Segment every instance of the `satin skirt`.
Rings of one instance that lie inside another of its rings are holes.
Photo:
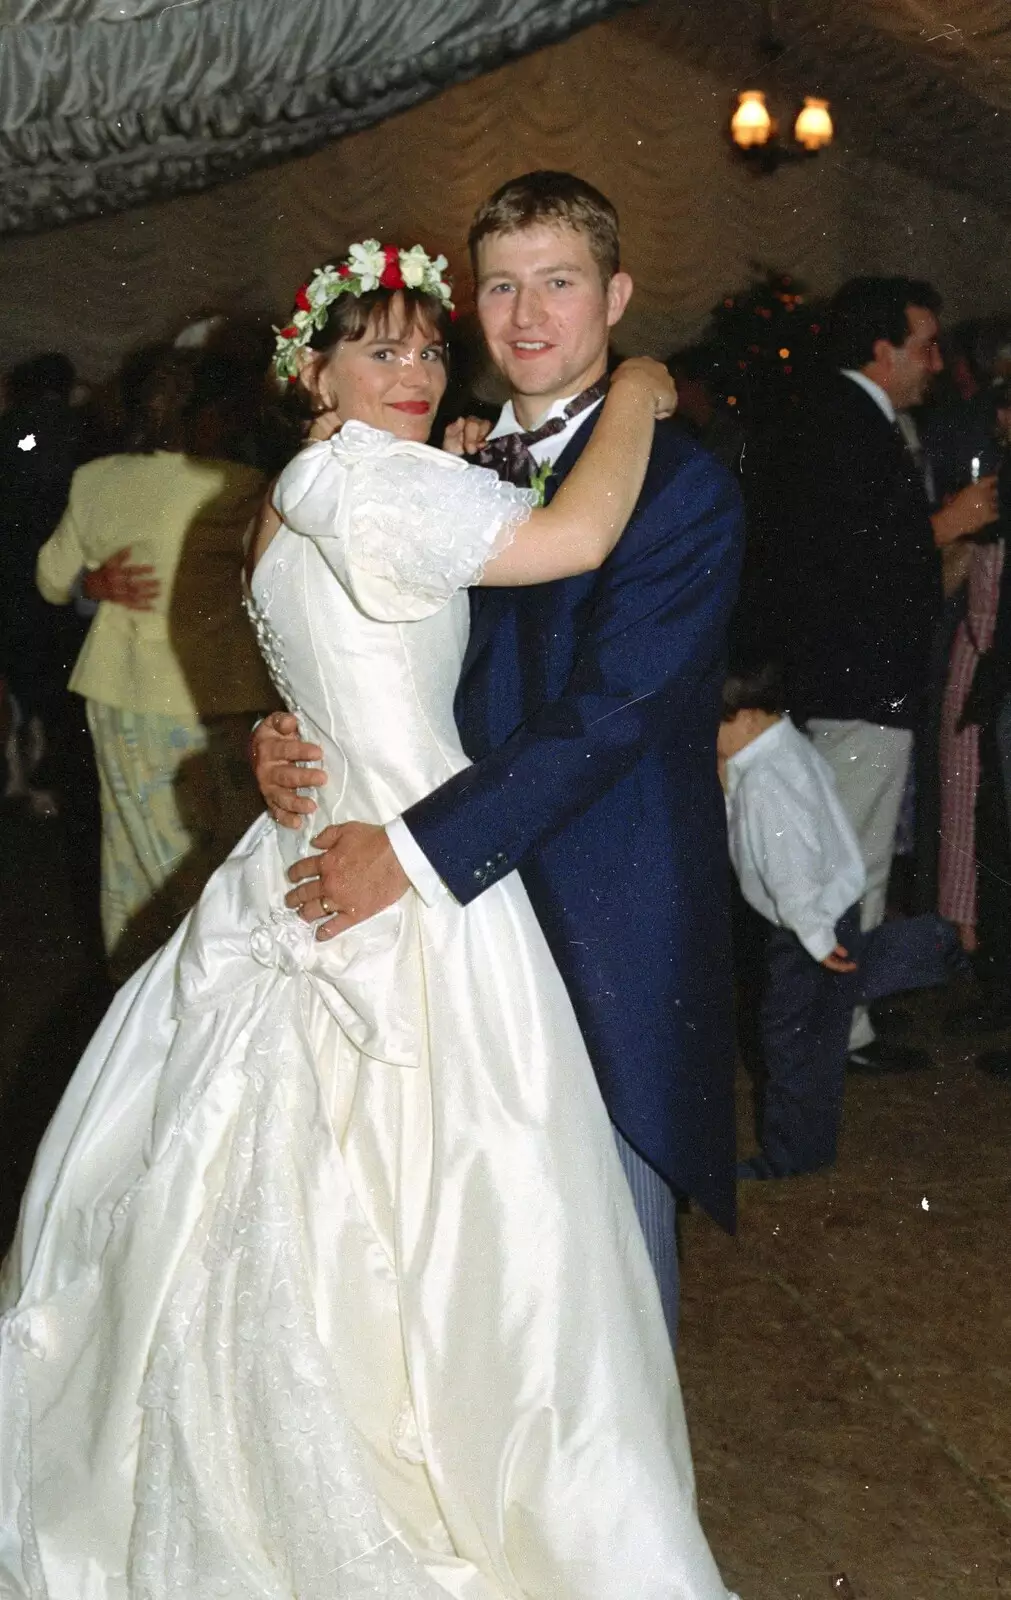
[[[121,990],[81,1063],[41,1146],[0,1286],[0,1587],[4,1600],[296,1600],[532,1597],[561,1600],[725,1600],[726,1594],[699,1524],[680,1392],[654,1281],[604,1108],[570,1005],[518,879],[507,879],[464,910],[449,896],[427,909],[413,895],[328,944],[283,909],[284,870],[272,822],[252,826],[169,944]]]

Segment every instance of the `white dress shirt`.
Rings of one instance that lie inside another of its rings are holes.
[[[808,739],[784,716],[726,762],[726,799],[730,855],[745,900],[769,922],[793,932],[814,960],[821,962],[836,946],[835,926],[840,916],[861,898],[867,880],[857,840],[840,804],[830,768]]]
[[[507,401],[487,438],[487,443],[511,433],[527,431],[535,431],[547,422],[563,415],[566,408],[576,396],[568,396],[555,401],[526,430],[516,417],[512,401]],[[600,400],[568,420],[565,429],[532,445],[529,451],[539,466],[547,461],[554,462],[587,419],[604,401]]]
[[[417,843],[403,819],[398,817],[385,826],[388,838],[404,872],[423,901],[430,906],[440,894],[447,892],[445,884]],[[529,452],[540,467],[546,462],[554,463],[589,416],[601,404],[602,400],[568,420],[566,428],[532,445]],[[575,396],[559,398],[526,430],[516,417],[512,401],[507,401],[485,442],[516,432],[532,431],[555,417],[560,417]]]

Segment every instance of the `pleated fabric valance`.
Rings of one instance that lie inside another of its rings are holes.
[[[403,111],[443,88],[567,35],[638,0],[0,0],[0,233],[27,232],[215,184]]]

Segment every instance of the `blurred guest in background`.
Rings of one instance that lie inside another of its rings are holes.
[[[759,1153],[738,1164],[739,1179],[795,1176],[835,1163],[842,1108],[849,1034],[855,1002],[946,982],[955,934],[935,915],[894,920],[865,934],[860,927],[860,901],[866,881],[859,845],[839,801],[831,769],[785,714],[781,680],[772,662],[738,663],[725,681],[717,754],[726,799],[730,855],[743,897],[764,928],[760,1018],[761,1045],[755,1078]]]
[[[775,441],[766,466],[765,515],[775,528],[774,549],[791,711],[804,722],[835,777],[840,801],[859,842],[867,878],[861,919],[864,932],[881,924],[900,808],[908,777],[915,730],[922,717],[934,633],[940,611],[941,581],[937,549],[985,526],[996,517],[996,480],[990,475],[962,489],[932,517],[920,455],[898,414],[922,403],[943,364],[938,344],[940,299],[931,285],[901,277],[852,279],[839,290],[830,307],[829,353],[833,362]],[[854,1015],[849,1068],[870,1073],[907,1070],[929,1064],[928,1054],[876,1038],[864,1007]]]
[[[733,408],[727,404],[720,393],[714,352],[703,344],[678,349],[665,361],[679,392],[676,422],[687,430],[730,470],[738,473],[744,446],[744,430]]]
[[[198,896],[202,884],[259,810],[244,753],[252,716],[277,704],[241,602],[242,535],[265,490],[263,474],[230,460],[235,439],[247,432],[250,395],[245,368],[225,358],[164,350],[133,366],[128,449],[86,465],[73,477],[67,511],[38,556],[37,579],[43,596],[57,605],[69,602],[80,568],[102,569],[92,591],[101,603],[71,677],[70,688],[84,697],[99,770],[102,813],[101,928],[113,975],[122,978],[161,943]]]
[[[973,321],[956,330],[952,354],[955,370],[945,393],[941,393],[922,421],[923,446],[930,459],[939,501],[968,483],[974,470],[979,477],[993,473],[996,463],[996,388],[1011,375],[1011,317],[993,317]]]
[[[997,614],[991,655],[992,667],[984,720],[995,725],[1001,767],[1009,835],[1011,835],[1011,567],[1006,564],[1002,571]],[[1011,378],[997,389],[997,416],[999,433],[1006,443],[999,474],[999,491],[1003,526],[1011,527]]]
[[[995,427],[988,445],[998,472],[999,521],[967,549],[967,573],[962,590],[962,611],[951,650],[950,671],[942,718],[942,794],[945,823],[941,841],[942,891],[949,897],[960,896],[952,911],[968,918],[959,927],[964,946],[972,952],[979,989],[976,1001],[946,1019],[948,1032],[994,1031],[1011,1026],[1011,822],[1008,812],[1011,745],[1011,568],[1006,559],[1006,541],[1011,522],[1011,383],[999,381],[987,387]],[[1003,1076],[1011,1075],[1011,1055],[1005,1050],[981,1058],[981,1064]]]
[[[977,947],[977,864],[975,814],[980,777],[980,730],[975,715],[983,685],[980,661],[992,648],[1005,555],[1004,518],[1011,510],[1006,467],[998,481],[1004,492],[1000,520],[954,547],[959,563],[948,568],[949,587],[958,593],[960,614],[951,645],[940,719],[940,829],[938,906],[941,913],[957,925],[963,948],[971,954]],[[1000,465],[997,409],[989,385],[986,394],[990,423],[987,433],[971,437],[976,452],[966,467],[965,479],[978,479],[984,461],[990,474]],[[965,719],[966,703],[975,682],[977,703],[971,720]]]
[[[60,745],[65,738],[68,715],[66,687],[69,666],[79,648],[83,630],[72,616],[57,614],[41,600],[33,579],[38,551],[54,529],[65,507],[72,475],[88,451],[80,413],[70,403],[77,376],[67,356],[50,352],[13,368],[4,379],[6,408],[0,418],[0,614],[0,678],[5,686],[6,797],[23,797],[38,815],[54,814],[58,807]]]

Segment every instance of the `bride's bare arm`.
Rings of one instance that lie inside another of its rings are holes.
[[[597,570],[612,551],[631,516],[642,488],[650,453],[655,418],[672,414],[676,405],[676,390],[664,366],[643,356],[623,363],[615,372],[603,410],[585,450],[548,507],[537,508],[517,531],[512,543],[486,565],[481,582],[487,586],[526,586]]]
[[[266,493],[259,512],[247,529],[244,538],[245,557],[244,564],[244,575],[248,586],[252,579],[253,572],[281,525],[281,519],[272,503],[272,498],[274,484],[272,483]]]

